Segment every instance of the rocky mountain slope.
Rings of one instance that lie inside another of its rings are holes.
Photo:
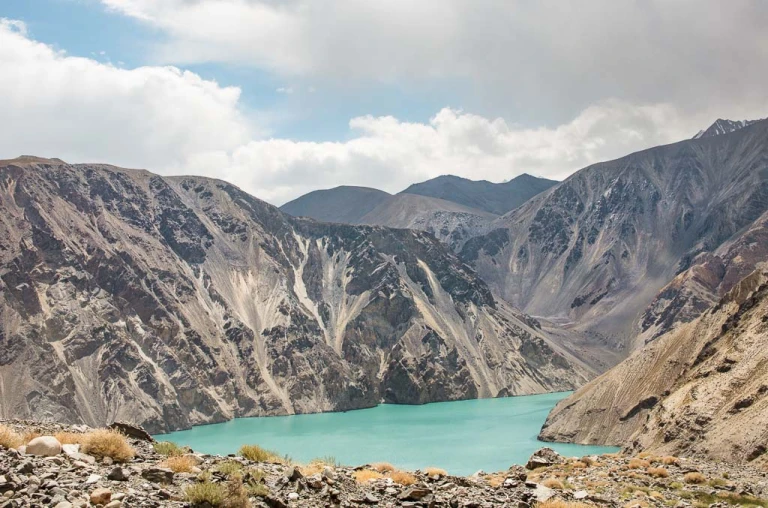
[[[420,183],[411,185],[401,193],[414,194],[442,199],[455,202],[471,208],[484,211],[498,215],[502,215],[516,208],[534,196],[550,188],[559,182],[524,174],[499,184],[486,181],[474,181],[452,175],[445,175]]]
[[[588,443],[611,443],[639,449],[690,456],[701,455],[724,460],[768,465],[768,347],[768,264],[763,264],[755,271],[737,283],[709,310],[693,321],[663,335],[602,376],[594,380],[560,403],[551,413],[541,433],[542,439]]]
[[[484,233],[491,222],[499,216],[481,210],[475,209],[447,200],[406,193],[391,195],[371,188],[357,187],[338,187],[330,190],[313,191],[282,206],[281,210],[294,216],[306,216],[320,221],[360,225],[375,225],[396,228],[414,229],[431,233],[456,251],[460,249],[468,239]]]
[[[636,347],[643,313],[662,288],[677,275],[689,268],[700,254],[713,252],[768,211],[768,121],[761,121],[731,133],[680,142],[635,153],[616,160],[589,166],[492,223],[490,232],[467,242],[460,253],[501,297],[530,314],[544,316],[576,328],[595,331],[608,338],[619,347]]]
[[[281,206],[280,209],[284,212],[295,217],[307,217],[326,222],[353,224],[359,224],[362,217],[382,203],[391,199],[391,194],[374,188],[351,186],[342,186],[331,189],[313,191]]]
[[[758,122],[762,120],[740,120],[736,121],[724,119],[717,119],[708,129],[699,131],[692,139],[698,139],[704,137],[710,137],[730,133]]]
[[[413,403],[572,389],[585,381],[592,373],[563,347],[563,335],[543,332],[540,323],[494,298],[486,284],[434,237],[417,231],[322,223],[292,217],[224,182],[196,177],[163,178],[149,172],[102,165],[69,165],[60,161],[26,157],[0,164],[0,417],[35,417],[97,425],[117,419],[135,421],[155,432],[237,417],[354,409],[386,402]]]

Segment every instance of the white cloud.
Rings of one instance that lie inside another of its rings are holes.
[[[376,0],[100,0],[110,8],[161,28],[168,36],[153,53],[164,62],[181,63],[212,61],[252,65],[282,75],[342,86],[374,82],[405,84],[438,80],[465,82],[476,103],[495,113],[514,111],[550,124],[567,121],[589,105],[611,96],[635,103],[671,103],[687,112],[696,112],[704,104],[715,102],[722,115],[750,117],[762,114],[754,105],[764,106],[764,85],[768,77],[768,1],[746,0],[724,4],[719,0],[655,0],[624,2],[612,0],[556,1]]]
[[[442,109],[426,123],[404,122],[390,116],[352,118],[348,140],[341,142],[303,142],[284,139],[266,139],[243,112],[238,88],[222,87],[195,74],[170,67],[144,67],[126,70],[90,59],[67,56],[27,37],[22,25],[5,20],[0,23],[0,66],[11,79],[0,80],[0,93],[4,105],[0,110],[0,159],[23,154],[57,157],[73,162],[106,162],[129,167],[143,167],[162,174],[197,174],[225,179],[264,199],[279,204],[311,190],[345,184],[368,185],[395,192],[412,183],[446,173],[501,182],[524,172],[561,179],[580,167],[647,147],[688,137],[712,119],[709,111],[697,116],[682,115],[677,107],[663,103],[640,105],[614,100],[602,101],[584,109],[572,119],[554,128],[523,128],[499,118],[489,118],[449,108]]]
[[[251,140],[257,133],[238,108],[240,89],[222,87],[195,74],[170,67],[142,67],[128,71],[89,59],[69,56],[28,38],[19,22],[0,19],[0,64],[6,78],[0,81],[0,96],[3,102],[0,114],[3,130],[0,139],[0,152],[4,157],[23,153],[55,156],[76,161],[107,161],[134,167],[166,167],[183,165],[188,154],[213,150],[231,150]]]

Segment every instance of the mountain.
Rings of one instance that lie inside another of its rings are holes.
[[[518,311],[494,297],[485,283],[432,235],[412,230],[321,223],[288,215],[225,182],[197,177],[161,177],[147,171],[28,157],[0,163],[0,418],[27,417],[101,426],[113,420],[130,420],[155,433],[238,417],[346,410],[372,406],[381,402],[414,403],[574,389],[592,376],[592,371],[568,351],[567,335]]]
[[[468,207],[498,215],[502,215],[518,207],[532,197],[559,183],[555,181],[523,174],[507,182],[501,183],[493,183],[486,181],[474,181],[451,175],[445,175],[420,183],[409,186],[400,194],[414,194],[442,199],[461,204]]]
[[[600,377],[589,383],[568,398],[560,402],[548,417],[540,436],[544,440],[570,441],[582,443],[608,443],[622,445],[633,451],[641,449],[655,453],[688,456],[703,456],[734,462],[748,462],[768,467],[768,369],[768,347],[768,264],[762,264],[758,269],[738,282],[712,307],[693,321],[664,334]]]
[[[410,194],[398,194],[382,202],[359,220],[360,224],[378,225],[396,228],[416,229],[429,232],[455,250],[460,250],[467,240],[484,232],[488,225],[498,216],[445,200]]]
[[[313,191],[283,205],[279,208],[284,212],[296,217],[307,217],[326,222],[353,224],[359,224],[361,218],[381,203],[391,198],[390,194],[373,188],[352,186],[342,186],[331,189]]]
[[[731,133],[685,141],[641,151],[613,161],[591,165],[498,219],[489,228],[488,233],[467,242],[460,253],[500,297],[528,313],[601,335],[618,347],[637,347],[643,313],[662,288],[693,264],[702,253],[712,253],[768,210],[768,121],[761,121]]]
[[[717,119],[710,127],[705,130],[699,131],[692,139],[697,139],[705,137],[710,137],[730,133],[740,129],[754,124],[763,120],[743,120],[737,121],[722,119]]]
[[[451,201],[412,194],[391,195],[375,189],[362,187],[339,187],[329,190],[314,191],[282,206],[281,210],[293,216],[306,216],[320,221],[360,225],[376,225],[397,228],[415,229],[431,233],[455,250],[459,250],[468,239],[485,232],[487,226],[497,215],[464,206]]]

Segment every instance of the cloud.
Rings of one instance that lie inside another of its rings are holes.
[[[5,126],[0,141],[0,159],[23,154],[58,157],[71,162],[106,162],[122,166],[146,168],[161,174],[194,174],[225,179],[260,197],[278,205],[311,190],[345,184],[368,185],[396,193],[412,183],[448,173],[475,179],[504,181],[524,172],[559,179],[590,163],[620,156],[632,151],[689,137],[712,120],[705,111],[699,115],[682,114],[676,106],[665,103],[641,104],[606,99],[583,109],[570,120],[554,127],[529,128],[451,108],[442,109],[426,122],[405,122],[391,116],[362,116],[350,119],[348,140],[337,142],[316,142],[266,138],[257,118],[245,114],[238,88],[226,87],[174,67],[146,67],[124,69],[90,59],[71,57],[27,37],[23,25],[3,19],[0,23],[0,66],[11,79],[0,80],[0,92],[4,105],[0,110],[0,124]]]
[[[239,88],[222,87],[195,74],[172,67],[147,67],[125,70],[92,59],[72,57],[30,39],[19,22],[2,19],[0,23],[0,65],[7,79],[0,80],[0,95],[3,99],[0,121],[4,127],[0,142],[0,152],[9,157],[23,153],[55,156],[75,161],[108,161],[132,167],[159,167],[183,166],[188,154],[213,150],[232,150],[257,136],[260,130],[239,111]]]
[[[766,113],[754,111],[755,105],[764,106],[764,85],[768,77],[768,1],[746,0],[724,4],[718,0],[656,0],[625,2],[598,0],[565,3],[554,0],[532,2],[523,0],[468,2],[464,0],[330,0],[326,2],[298,0],[100,0],[109,8],[157,27],[168,34],[155,53],[161,61],[181,64],[213,61],[251,65],[285,76],[343,87],[374,82],[405,84],[461,81],[484,110],[555,125],[570,119],[588,106],[612,96],[636,103],[671,103],[688,112],[695,112],[705,104],[715,102],[723,116],[747,117]]]

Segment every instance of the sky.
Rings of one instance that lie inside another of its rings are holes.
[[[224,179],[277,206],[309,191],[341,185],[365,185],[396,193],[413,183],[445,174],[501,182],[523,173],[560,180],[587,165],[653,146],[689,138],[718,118],[749,119],[768,117],[768,2],[757,0],[581,0],[577,2],[541,0],[1,0],[0,9],[0,160],[24,154],[59,158],[69,162],[102,162],[169,175],[192,174]]]

